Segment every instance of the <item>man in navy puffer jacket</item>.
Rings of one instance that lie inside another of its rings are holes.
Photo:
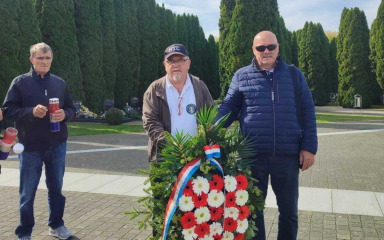
[[[299,79],[299,89],[302,114],[302,129],[299,123],[296,111],[295,94],[293,82],[290,72],[289,67],[278,54],[279,46],[275,34],[268,31],[262,31],[255,36],[252,49],[255,56],[250,65],[240,69],[234,75],[228,92],[219,109],[218,119],[231,112],[231,116],[225,126],[230,125],[235,118],[239,118],[242,133],[251,138],[258,153],[252,171],[253,177],[259,180],[257,185],[263,192],[264,199],[267,194],[269,176],[271,176],[271,184],[276,196],[279,211],[278,240],[296,239],[298,227],[298,184],[299,164],[304,171],[314,164],[314,157],[317,151],[317,136],[315,110],[311,93],[303,75],[300,70],[295,67],[296,74]],[[265,232],[263,212],[259,211],[256,222],[259,230],[256,239],[265,239]]]

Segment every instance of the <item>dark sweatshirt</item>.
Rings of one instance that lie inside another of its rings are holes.
[[[68,136],[67,131],[67,122],[73,118],[75,112],[75,108],[72,101],[71,95],[64,80],[48,72],[43,79],[31,68],[31,72],[16,77],[12,82],[5,98],[4,103],[2,108],[5,119],[15,121],[19,140],[25,147],[25,151],[30,151],[45,150],[49,148],[57,146],[66,140]],[[60,132],[50,132],[49,111],[44,118],[37,118],[33,116],[33,108],[39,104],[46,106],[49,110],[49,98],[59,98],[60,109],[65,110],[66,118],[60,124]]]

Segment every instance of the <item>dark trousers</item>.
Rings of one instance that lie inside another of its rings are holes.
[[[257,156],[257,160],[252,169],[252,176],[260,181],[256,185],[262,190],[264,199],[266,199],[268,187],[269,177],[270,175],[272,188],[275,194],[279,211],[278,232],[277,240],[296,240],[297,236],[298,226],[298,178],[299,174],[298,161],[299,155],[273,156]],[[254,240],[266,240],[264,217],[263,211],[258,211],[257,214],[256,225],[259,230]]]

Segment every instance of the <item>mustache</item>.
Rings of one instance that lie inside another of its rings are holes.
[[[262,55],[262,58],[271,57],[272,57],[272,53],[266,53]]]

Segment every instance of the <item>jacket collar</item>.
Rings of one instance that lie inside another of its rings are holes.
[[[37,74],[34,69],[32,65],[29,73],[32,77],[33,78],[37,80],[41,80],[41,78],[42,80],[41,75]],[[50,72],[48,72],[43,79],[49,79],[50,77]]]
[[[283,64],[283,57],[280,55],[279,54],[276,60],[276,64],[277,63],[274,69],[280,69]],[[262,70],[261,70],[258,63],[257,62],[255,57],[253,57],[251,67],[252,65],[252,68],[259,71],[264,71]]]
[[[161,98],[166,101],[166,76],[165,76],[161,78],[160,79],[160,87],[158,88],[156,88],[156,96]],[[187,75],[189,76],[192,85],[194,88],[196,94],[196,83],[195,79],[196,77],[190,74]]]

